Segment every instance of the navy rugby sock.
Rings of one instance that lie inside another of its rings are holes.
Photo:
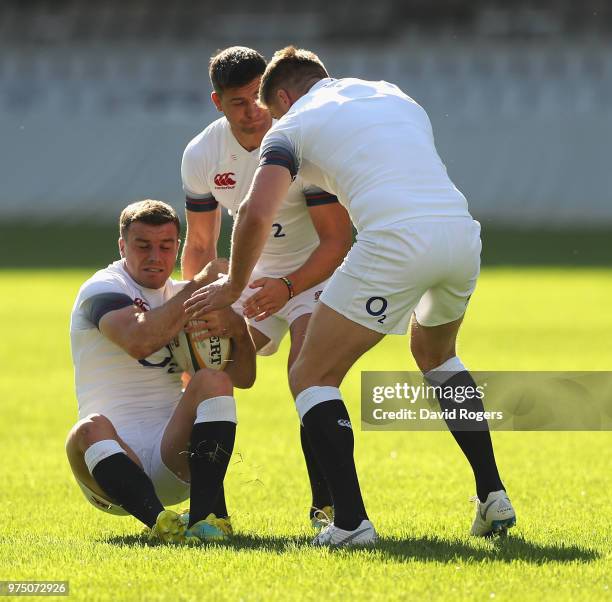
[[[310,513],[310,518],[313,518],[316,510],[321,509],[326,506],[333,506],[332,498],[324,476],[318,464],[304,427],[300,424],[300,437],[302,449],[306,465],[311,488],[312,502]]]
[[[107,495],[124,509],[149,527],[153,527],[159,514],[164,508],[155,491],[153,483],[146,473],[131,459],[124,453],[116,453],[99,461],[91,471],[93,477]]]
[[[504,489],[496,463],[488,424],[487,420],[479,421],[472,419],[458,417],[454,419],[445,419],[450,431],[472,467],[476,483],[477,494],[480,501],[485,502],[490,492]],[[453,395],[439,395],[438,399],[442,410],[449,410],[464,408],[471,412],[484,412],[483,400],[477,394],[459,403],[454,399],[463,399],[465,391],[474,391],[477,385],[467,369],[454,374],[442,383],[436,383],[444,390],[449,388],[453,391]]]
[[[334,524],[341,529],[355,530],[363,520],[368,518],[363,501],[353,458],[354,440],[352,428],[347,410],[342,400],[333,399],[316,404],[303,415],[302,422],[307,436],[319,466],[331,491],[334,508]]]

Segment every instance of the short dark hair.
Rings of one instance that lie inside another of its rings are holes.
[[[305,49],[299,49],[294,46],[288,46],[276,52],[266,68],[261,80],[259,94],[259,100],[262,105],[269,106],[275,91],[279,88],[285,86],[296,89],[304,85],[307,81],[317,77],[321,79],[330,77],[323,63],[315,53]]]
[[[226,89],[244,86],[257,77],[262,75],[266,68],[265,58],[257,51],[247,47],[239,46],[233,46],[217,52],[209,61],[209,74],[212,85],[217,94],[222,94]]]
[[[128,229],[133,222],[142,222],[149,225],[162,225],[168,223],[174,223],[177,230],[177,235],[179,235],[181,226],[179,217],[173,207],[166,203],[155,200],[148,199],[133,203],[124,208],[119,219],[119,224],[120,236],[125,239]]]

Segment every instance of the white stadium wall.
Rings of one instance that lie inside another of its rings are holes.
[[[612,47],[599,43],[509,45],[443,41],[421,42],[413,40],[377,50],[316,45],[332,74],[395,81],[430,112],[439,151],[453,180],[466,195],[477,219],[523,227],[612,226]],[[179,169],[181,153],[188,140],[218,115],[208,101],[209,86],[206,77],[206,59],[215,48],[173,45],[160,51],[139,47],[129,51],[105,47],[49,49],[43,54],[8,48],[0,57],[0,219],[33,218],[37,220],[71,219],[111,220],[128,201],[147,197],[165,199],[180,208],[183,204]]]

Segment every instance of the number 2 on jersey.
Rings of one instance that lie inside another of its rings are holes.
[[[286,235],[282,230],[283,226],[279,223],[275,223],[271,226],[276,229],[273,235],[276,238],[285,237]]]

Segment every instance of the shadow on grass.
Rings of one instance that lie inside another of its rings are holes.
[[[304,536],[288,537],[290,536],[265,536],[243,535],[238,534],[228,540],[219,542],[211,542],[194,547],[197,549],[205,549],[210,546],[220,547],[238,550],[259,550],[277,553],[282,553],[298,547],[307,547],[312,540],[312,537]],[[157,547],[169,545],[173,546],[182,547],[182,545],[172,544],[166,544],[155,540],[151,541],[146,535],[127,535],[123,536],[112,536],[99,539],[97,542],[120,546],[135,547]]]
[[[551,562],[593,562],[601,556],[597,551],[562,542],[555,544],[541,544],[528,541],[520,536],[510,535],[506,537],[500,537],[487,541],[484,547],[480,540],[475,540],[473,546],[470,542],[458,539],[450,540],[433,537],[419,537],[403,539],[381,538],[376,546],[383,556],[400,561],[433,561],[442,562],[471,561],[478,562],[488,560],[500,562],[512,562],[518,560],[534,564],[545,564]]]
[[[374,557],[381,557],[401,562],[415,561],[432,562],[479,562],[483,561],[512,562],[518,560],[534,564],[545,564],[551,562],[580,562],[585,563],[597,560],[601,556],[598,551],[563,542],[555,544],[541,544],[528,541],[521,537],[511,535],[505,538],[498,538],[489,541],[483,546],[481,541],[475,540],[473,545],[469,542],[457,539],[451,540],[432,537],[411,537],[403,539],[381,537],[374,548],[354,548],[333,550],[333,553],[348,554],[370,554]],[[274,536],[236,535],[231,540],[201,545],[194,549],[205,551],[210,546],[221,547],[237,551],[256,550],[279,554],[296,551],[296,549],[310,547],[311,537],[307,536],[288,537]],[[130,535],[105,538],[98,541],[113,545],[135,547],[159,547],[167,544],[148,541],[145,536]]]

